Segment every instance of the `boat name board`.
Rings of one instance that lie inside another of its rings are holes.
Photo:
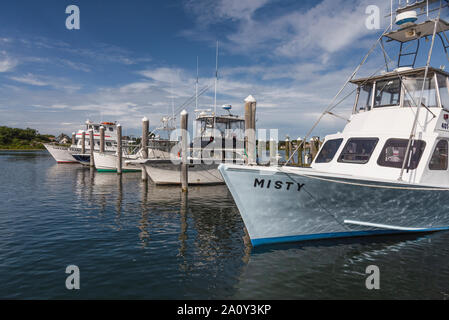
[[[287,191],[292,190],[301,191],[305,184],[294,182],[273,181],[270,179],[271,180],[261,179],[255,178],[254,183],[254,188],[261,187],[259,188],[264,188],[268,189],[273,188],[279,190],[285,190]]]

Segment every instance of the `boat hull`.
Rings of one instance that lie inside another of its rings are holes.
[[[73,158],[81,164],[85,166],[89,166],[90,164],[90,154],[72,154]]]
[[[73,157],[71,152],[68,147],[54,145],[48,144],[44,144],[45,147],[55,160],[59,163],[78,163],[78,161]]]
[[[415,186],[374,182],[321,176],[314,176],[312,169],[304,169],[298,173],[222,165],[219,169],[238,207],[253,245],[316,239],[408,232],[427,232],[447,229],[449,225],[449,191],[436,188],[419,188]]]
[[[181,185],[181,165],[172,163],[170,160],[148,160],[144,165],[146,171],[151,180],[158,185]],[[224,181],[218,170],[218,164],[206,164],[203,163],[199,164],[190,164],[188,171],[188,185],[211,185],[224,184]]]
[[[94,161],[97,171],[102,172],[117,172],[117,155],[114,153],[107,153],[94,152]],[[136,172],[142,170],[140,165],[126,163],[127,157],[123,156],[122,163],[122,172]]]

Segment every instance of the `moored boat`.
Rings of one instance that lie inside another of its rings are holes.
[[[218,167],[219,163],[228,162],[243,163],[244,159],[244,150],[243,146],[244,132],[244,120],[238,116],[230,113],[231,108],[228,104],[225,108],[229,114],[218,115],[208,110],[197,110],[197,114],[194,123],[194,137],[189,149],[188,162],[188,184],[195,185],[207,185],[224,184],[224,180],[218,171]],[[165,159],[152,158],[140,161],[152,181],[158,185],[181,185],[181,180],[180,153],[174,155],[170,155],[171,148],[166,150],[167,152]]]
[[[356,69],[349,81],[357,87],[355,102],[351,116],[342,132],[326,136],[325,141],[309,169],[289,166],[272,167],[221,165],[219,169],[239,209],[253,245],[315,239],[411,232],[431,232],[449,229],[449,182],[448,159],[449,127],[449,73],[439,68],[432,68],[430,64],[434,43],[437,38],[441,39],[445,52],[449,46],[445,33],[449,28],[449,24],[440,18],[441,7],[431,8],[431,12],[438,12],[438,18],[426,18],[421,23],[407,19],[417,14],[403,15],[409,8],[405,6],[396,11],[398,30],[388,29],[376,43],[380,44],[383,38],[400,45],[397,68],[373,76],[355,79]],[[424,67],[415,67],[419,50],[419,42],[432,38]],[[403,45],[413,42],[418,46],[412,54],[403,51]],[[413,8],[427,11],[426,2],[417,3]],[[410,65],[404,65],[404,57],[412,55]],[[333,107],[332,103],[323,114],[328,114]]]

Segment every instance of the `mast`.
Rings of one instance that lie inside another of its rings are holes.
[[[197,55],[197,69],[196,86],[195,90],[196,104],[195,103],[196,108],[195,108],[197,111],[198,107],[198,87],[199,71],[199,59]]]
[[[415,134],[419,117],[419,115],[423,99],[426,82],[428,80],[430,84],[431,79],[427,80],[427,77],[432,55],[435,39],[437,32],[437,28],[440,21],[441,7],[441,1],[437,19],[435,19],[432,37],[432,40],[428,54],[424,76],[423,81],[421,92],[418,105],[416,106],[417,108],[414,121],[412,127],[407,146],[404,159],[401,168],[400,174],[398,180],[402,182],[403,175],[405,168],[405,166],[410,164],[413,153],[411,148],[413,144],[415,138]]]
[[[216,108],[217,92],[218,74],[218,41],[217,39],[216,46],[216,65],[215,78],[214,103],[214,128],[215,130],[216,118]]]

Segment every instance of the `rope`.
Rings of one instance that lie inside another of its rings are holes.
[[[340,226],[349,231],[351,231],[351,229],[344,223],[340,222],[338,218],[331,212],[321,205],[321,203],[317,200],[315,198],[304,186],[303,189],[316,203],[320,208],[334,219]],[[284,172],[291,181],[295,183],[299,183],[297,181],[288,174],[288,172]]]

